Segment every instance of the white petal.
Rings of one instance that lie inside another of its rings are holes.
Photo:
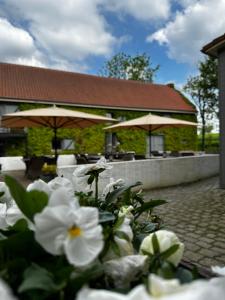
[[[64,247],[67,258],[70,263],[76,266],[83,266],[87,265],[93,261],[98,255],[101,251],[103,247],[103,243],[102,230],[100,226],[96,226],[92,231],[92,235],[90,236],[89,232],[83,232],[83,234],[79,237],[70,238],[69,235],[64,244]]]
[[[74,196],[74,191],[72,182],[68,179],[63,177],[57,177],[55,178],[48,183],[48,185],[52,191],[54,191],[59,188],[61,187],[65,187],[66,188],[68,193],[71,193],[71,196]]]
[[[173,293],[174,293],[179,290],[180,290],[181,286],[178,280],[176,279],[166,280],[160,277],[153,274],[152,273],[149,277],[150,285],[149,283],[150,288],[150,292],[152,296],[157,297],[159,297]]]
[[[3,300],[16,300],[12,294],[10,289],[9,288],[4,281],[0,279],[0,299]]]
[[[40,179],[36,180],[32,183],[27,186],[27,191],[37,190],[40,191],[44,192],[49,196],[51,193],[51,189],[48,185],[47,183]]]
[[[213,266],[211,268],[212,272],[215,272],[213,273],[217,274],[221,276],[225,276],[225,267]]]
[[[42,246],[49,253],[58,255],[63,253],[63,243],[66,238],[68,233],[68,229],[72,226],[69,216],[68,206],[62,206],[48,207],[47,205],[41,213],[35,215],[34,219],[35,225],[35,238]]]
[[[123,300],[128,299],[126,296],[119,293],[107,291],[108,290],[98,290],[86,288],[83,288],[78,294],[77,299],[75,300]]]
[[[48,206],[55,207],[53,206],[64,205],[71,206],[75,208],[78,208],[79,206],[77,198],[70,194],[72,193],[66,189],[68,188],[62,187],[59,188],[53,191],[49,199]]]
[[[6,221],[6,217],[7,207],[5,203],[0,203],[0,229],[5,230],[8,226],[7,222]]]
[[[83,230],[91,229],[98,224],[98,213],[99,213],[97,208],[93,207],[80,207],[78,211],[76,213],[78,217],[78,222],[79,226],[81,226]]]
[[[140,277],[140,275],[148,272],[149,265],[148,262],[148,256],[138,255],[133,255],[129,256],[125,256],[121,258],[108,261],[104,264],[104,270],[106,275],[113,280],[114,284],[116,287],[125,289],[130,287],[130,283]]]
[[[7,211],[6,216],[6,221],[9,226],[13,226],[18,220],[26,218],[24,216],[16,204],[15,202]]]
[[[154,298],[150,296],[146,290],[145,286],[144,285],[141,285],[137,286],[128,294],[126,299],[129,300],[155,300],[158,298]],[[163,298],[162,300],[164,300]],[[180,300],[182,300],[181,298]]]
[[[0,193],[4,193],[0,198],[0,203],[6,203],[7,207],[10,207],[12,205],[13,199],[11,195],[8,187],[5,182],[0,182]]]

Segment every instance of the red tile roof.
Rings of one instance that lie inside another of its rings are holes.
[[[48,69],[24,66],[4,63],[0,63],[0,99],[14,100],[18,101],[29,102],[54,103],[87,107],[87,106],[98,107],[104,107],[156,111],[169,111],[192,112],[196,112],[195,107],[178,92],[169,86],[132,81],[101,77],[76,73]]]

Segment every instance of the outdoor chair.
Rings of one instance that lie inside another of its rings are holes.
[[[125,161],[130,161],[135,160],[135,152],[126,152],[128,153],[124,153],[122,160]]]
[[[78,165],[83,164],[87,164],[88,162],[88,161],[86,156],[81,154],[78,154],[74,157],[76,157],[76,160]]]
[[[26,174],[27,178],[32,180],[37,179],[39,178],[42,172],[42,168],[45,162],[44,157],[31,157],[30,161],[27,164]]]

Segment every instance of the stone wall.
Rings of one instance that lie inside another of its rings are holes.
[[[113,177],[115,180],[121,178],[125,179],[127,184],[132,184],[138,181],[142,181],[144,189],[158,188],[176,185],[195,181],[216,175],[219,173],[219,155],[200,155],[198,156],[167,158],[151,159],[131,161],[126,161],[110,163],[113,168],[102,173],[106,173],[106,178],[101,178],[100,183],[100,189],[101,191],[108,182],[110,177]],[[74,171],[78,166],[66,166],[58,168],[58,174],[72,180],[72,175]]]

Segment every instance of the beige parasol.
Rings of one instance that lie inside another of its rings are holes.
[[[148,115],[127,121],[114,125],[103,128],[106,130],[113,130],[127,128],[139,129],[143,129],[149,132],[150,141],[151,141],[151,132],[157,130],[161,128],[172,127],[195,126],[199,124],[192,122],[167,117],[163,117],[159,116],[149,113]],[[151,156],[151,142],[150,142],[149,149],[149,153]]]
[[[53,107],[34,109],[23,111],[7,114],[2,116],[1,125],[3,127],[13,128],[34,127],[49,127],[53,129],[55,141],[57,137],[57,130],[60,128],[84,128],[101,123],[115,121],[114,119],[102,116],[86,113],[78,111],[59,108],[53,105]],[[57,150],[55,146],[55,157],[57,157]]]

